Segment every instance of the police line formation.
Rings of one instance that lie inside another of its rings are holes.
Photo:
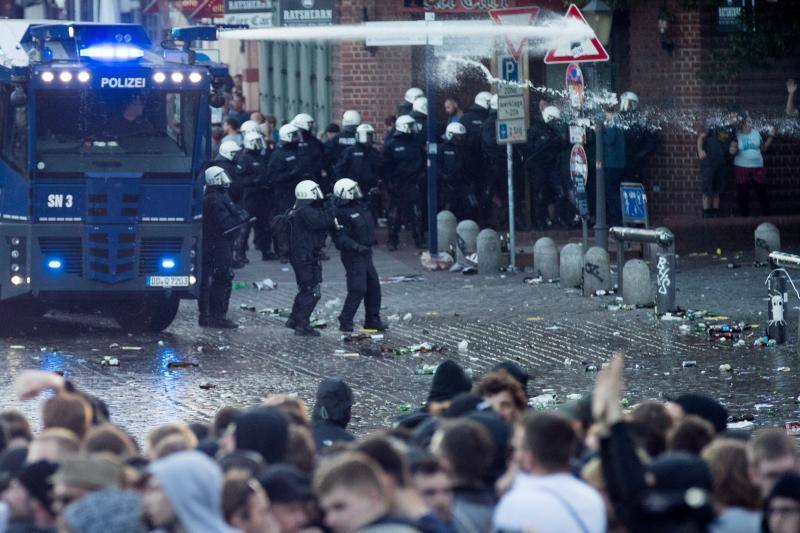
[[[360,112],[350,109],[343,113],[341,131],[324,143],[317,138],[314,118],[303,112],[279,128],[277,145],[264,139],[258,122],[246,120],[238,132],[221,139],[216,158],[205,166],[204,234],[203,269],[199,307],[201,327],[236,328],[236,323],[226,318],[234,270],[247,264],[246,250],[251,230],[255,247],[261,251],[263,260],[278,259],[293,266],[299,290],[287,326],[300,335],[319,335],[309,324],[309,318],[320,297],[321,260],[328,258],[322,250],[329,234],[340,252],[347,274],[347,297],[339,318],[341,331],[352,331],[354,314],[363,300],[366,313],[365,328],[386,329],[379,316],[380,288],[371,255],[376,220],[383,215],[383,195],[388,196],[388,250],[397,250],[402,225],[410,229],[416,247],[423,247],[423,215],[425,204],[426,164],[424,126],[428,112],[428,102],[422,90],[411,87],[398,107],[399,116],[385,136],[381,152],[375,145],[375,128],[361,121]],[[506,176],[507,152],[496,140],[497,96],[483,90],[474,97],[474,102],[461,116],[451,115],[439,148],[439,204],[459,218],[492,224],[504,220],[503,210],[507,202]],[[572,146],[559,109],[546,100],[540,101],[541,115],[534,122],[525,151],[525,174],[531,178],[536,228],[578,224],[565,150]],[[657,135],[645,128],[631,129],[635,147],[627,172],[638,173],[658,145]],[[620,111],[635,114],[639,98],[629,91],[621,96]],[[621,216],[615,194],[609,194],[609,224],[618,224]],[[623,174],[606,167],[606,183],[610,191],[617,191]]]

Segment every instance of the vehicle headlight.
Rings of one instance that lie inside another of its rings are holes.
[[[67,83],[71,81],[73,76],[72,75],[69,71],[63,71],[59,74],[59,78],[62,82]]]
[[[171,76],[172,81],[176,83],[180,83],[184,80],[184,75],[180,72],[173,72]]]

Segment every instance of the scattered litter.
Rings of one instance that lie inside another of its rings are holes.
[[[258,311],[258,315],[263,315],[282,318],[287,318],[291,315],[289,309],[283,308],[266,308]]]
[[[122,349],[124,351],[138,351],[142,350],[142,347],[136,346],[122,346],[121,350]]]
[[[567,399],[570,400],[574,401],[581,400],[583,397],[583,395],[579,393],[572,393],[567,395]]]
[[[568,358],[565,358],[563,362],[564,366],[566,366],[568,367],[572,365],[572,360]]]
[[[743,420],[744,421],[733,422],[727,423],[727,429],[740,429],[738,430],[747,429],[752,429],[755,425],[753,421]]]
[[[784,424],[785,433],[790,436],[795,437],[800,436],[800,421],[789,421]]]
[[[366,331],[362,331],[358,333],[352,333],[341,336],[341,340],[346,343],[353,342],[358,342],[366,340],[384,340],[384,334],[372,333],[367,333]]]
[[[448,252],[440,252],[434,256],[431,255],[429,251],[424,251],[420,257],[421,267],[430,271],[437,271],[448,270],[454,265],[454,259]]]
[[[465,340],[463,340],[458,343],[458,351],[463,353],[469,351],[469,341]]]
[[[549,326],[544,329],[551,331],[556,331],[562,329],[558,326],[554,325],[553,326]]]
[[[247,283],[243,281],[233,281],[232,284],[232,289],[236,290],[238,289],[242,289],[247,287]]]
[[[159,340],[158,342],[158,346],[161,347],[165,346],[165,342],[163,340]]]
[[[683,321],[682,317],[673,314],[668,312],[661,316],[661,320],[664,321]]]
[[[679,329],[680,333],[684,334],[688,334],[690,333],[692,329],[690,325],[686,324],[680,324]]]
[[[473,275],[478,274],[478,271],[476,267],[469,266],[462,269],[461,270],[461,274],[464,275]]]
[[[12,350],[24,350],[25,348],[25,346],[21,345],[12,345],[8,347]]]
[[[418,367],[415,371],[415,375],[434,375],[439,365],[430,365],[423,365],[422,367]]]
[[[760,411],[766,409],[772,409],[774,406],[771,404],[755,404],[754,407],[756,411]]]
[[[113,343],[109,345],[110,350],[111,349],[118,348],[119,346],[119,344],[115,343]]]
[[[542,321],[543,319],[543,317],[539,316],[531,316],[526,319],[529,321]]]
[[[288,267],[284,267],[280,270],[282,270],[282,272],[289,272],[289,268]]]
[[[423,276],[414,274],[415,275],[408,275],[386,276],[379,279],[381,285],[401,283],[412,282],[421,282],[426,281]]]
[[[167,368],[169,369],[182,368],[199,367],[199,364],[191,361],[181,360],[183,361],[172,361],[168,363]]]
[[[734,343],[733,346],[738,348],[739,347],[743,347],[747,344],[746,343],[744,339],[740,339]]]
[[[732,366],[729,364],[721,364],[719,367],[720,372],[732,372]]]
[[[772,347],[777,344],[775,339],[770,339],[766,336],[757,338],[754,342],[752,346],[759,347]],[[781,367],[784,368],[786,367]]]
[[[432,344],[428,342],[424,342],[416,345],[397,347],[393,349],[387,348],[382,349],[385,352],[390,352],[394,355],[408,355],[417,356],[421,353],[443,352],[444,348]]]
[[[118,359],[114,357],[108,356],[104,356],[102,360],[100,362],[101,366],[112,366],[117,367],[120,363]]]
[[[318,318],[310,321],[310,326],[313,328],[319,329],[323,329],[327,327],[328,325],[327,320]]]
[[[402,413],[406,413],[410,412],[412,408],[411,404],[405,403],[404,403],[399,406],[399,411]]]
[[[339,349],[333,351],[335,356],[344,357],[359,357],[360,354],[357,352],[351,352]]]
[[[252,305],[244,304],[240,304],[240,309],[252,312],[256,312],[256,306]]]
[[[405,314],[402,319],[403,321],[407,321],[411,320],[413,316],[412,313],[409,312]]]
[[[585,366],[585,370],[587,373],[590,372],[596,372],[599,370],[598,369],[597,365],[591,364],[589,364]]]
[[[545,280],[542,276],[534,277],[528,277],[523,278],[523,282],[530,285],[545,283],[557,283],[561,280],[559,278],[549,279]]]
[[[789,367],[783,366],[783,367],[776,368],[778,372],[787,373],[791,371],[791,368]]]
[[[259,291],[268,290],[273,290],[277,288],[277,283],[269,278],[265,278],[264,280],[258,281],[253,282],[253,286]]]
[[[210,390],[217,387],[216,386],[216,385],[209,383],[205,383],[200,385],[199,384],[199,388],[205,390]]]
[[[556,394],[552,393],[546,393],[530,398],[528,403],[529,407],[532,407],[538,410],[543,410],[547,407],[552,406],[556,404],[558,399]]]
[[[327,301],[324,305],[325,308],[330,310],[331,309],[335,309],[341,306],[343,304],[342,303],[341,299],[337,297],[337,298],[330,300]]]
[[[395,322],[400,321],[400,317],[398,314],[395,314],[388,316],[387,319],[388,322]]]
[[[685,368],[690,368],[695,367],[697,366],[697,362],[693,360],[687,360],[682,362],[682,367]]]

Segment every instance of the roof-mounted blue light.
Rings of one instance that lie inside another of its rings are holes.
[[[80,56],[96,60],[117,61],[124,61],[136,59],[143,57],[144,51],[137,47],[125,44],[106,44],[102,45],[94,45],[80,50]]]

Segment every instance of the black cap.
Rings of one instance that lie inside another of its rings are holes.
[[[460,393],[469,392],[471,388],[471,381],[461,366],[453,360],[446,360],[436,368],[427,402],[441,402],[450,400]]]
[[[499,363],[492,368],[492,371],[504,370],[510,374],[522,387],[524,392],[527,394],[527,386],[530,379],[531,375],[524,371],[520,365],[512,361],[504,361]]]
[[[272,466],[268,468],[257,477],[259,481],[266,492],[271,502],[289,502],[306,501],[313,498],[310,476],[291,465],[281,463]]]
[[[699,394],[687,393],[677,397],[673,402],[680,405],[686,415],[695,415],[706,420],[714,426],[716,433],[721,433],[725,431],[727,427],[728,411],[722,404],[710,397]]]

